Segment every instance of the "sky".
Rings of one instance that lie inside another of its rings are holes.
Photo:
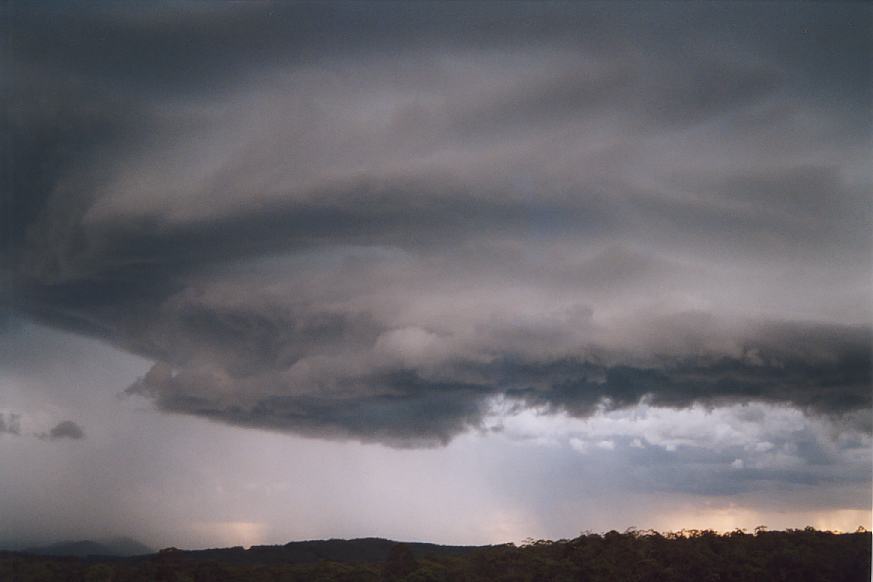
[[[862,3],[134,3],[40,4],[13,2],[3,5],[0,286],[0,540],[8,544],[126,535],[155,546],[204,547],[370,536],[466,545],[575,536],[586,530],[801,527],[848,530],[871,525],[873,280],[873,68],[873,7]]]

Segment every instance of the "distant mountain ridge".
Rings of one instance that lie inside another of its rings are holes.
[[[370,537],[347,540],[339,539],[296,541],[281,545],[267,545],[253,546],[248,549],[242,547],[216,548],[193,550],[166,548],[158,552],[133,539],[125,538],[97,541],[87,540],[67,541],[17,550],[21,553],[43,556],[91,558],[106,557],[137,559],[158,559],[188,562],[211,561],[234,564],[310,564],[326,561],[345,563],[369,563],[383,562],[393,547],[400,543],[408,547],[417,559],[427,556],[442,557],[461,557],[486,546],[456,546],[419,542],[399,542],[387,539]]]
[[[96,541],[88,540],[64,541],[41,546],[25,548],[20,552],[30,554],[48,556],[69,556],[80,557],[97,556],[130,557],[156,553],[153,549],[133,539],[125,537]]]
[[[448,546],[429,543],[409,542],[401,542],[380,538],[360,538],[348,540],[337,539],[290,542],[284,545],[254,546],[248,549],[241,547],[194,550],[182,550],[174,548],[167,548],[160,551],[158,556],[186,561],[217,561],[225,563],[248,564],[305,564],[326,561],[346,563],[382,562],[387,558],[392,547],[400,543],[408,547],[416,558],[427,556],[437,556],[441,557],[462,556],[487,546]]]

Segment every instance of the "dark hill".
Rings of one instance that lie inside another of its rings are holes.
[[[27,548],[21,551],[24,553],[47,556],[72,556],[77,557],[102,556],[123,557],[152,554],[154,550],[133,539],[123,537],[98,542],[89,540],[71,541],[65,541],[43,546]]]
[[[361,538],[349,540],[336,539],[293,542],[284,545],[266,546],[253,546],[247,550],[241,547],[187,551],[171,548],[163,550],[158,554],[163,558],[184,561],[213,561],[225,563],[244,564],[304,564],[328,561],[343,563],[373,563],[385,561],[391,548],[399,542],[378,538]],[[448,546],[426,543],[405,543],[416,558],[431,557],[449,557],[466,555],[480,548],[475,546]]]

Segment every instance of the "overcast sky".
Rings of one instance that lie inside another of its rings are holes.
[[[209,3],[41,5],[12,2],[3,6],[2,224],[0,350],[0,542],[128,535],[158,547],[280,543],[293,539],[371,535],[452,543],[491,543],[635,527],[817,527],[847,529],[871,525],[871,278],[873,274],[873,94],[873,8],[863,3],[507,3],[289,4]]]

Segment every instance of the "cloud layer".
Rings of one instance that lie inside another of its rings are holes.
[[[464,430],[482,429],[495,401],[587,417],[600,407],[623,408],[645,399],[657,406],[682,407],[764,401],[830,416],[870,432],[871,340],[869,303],[871,231],[870,7],[852,6],[491,5],[329,5],[43,8],[16,11],[3,61],[4,109],[6,209],[11,217],[0,272],[15,310],[37,321],[95,336],[156,362],[127,392],[152,399],[160,409],[246,426],[412,447],[445,443]]]

